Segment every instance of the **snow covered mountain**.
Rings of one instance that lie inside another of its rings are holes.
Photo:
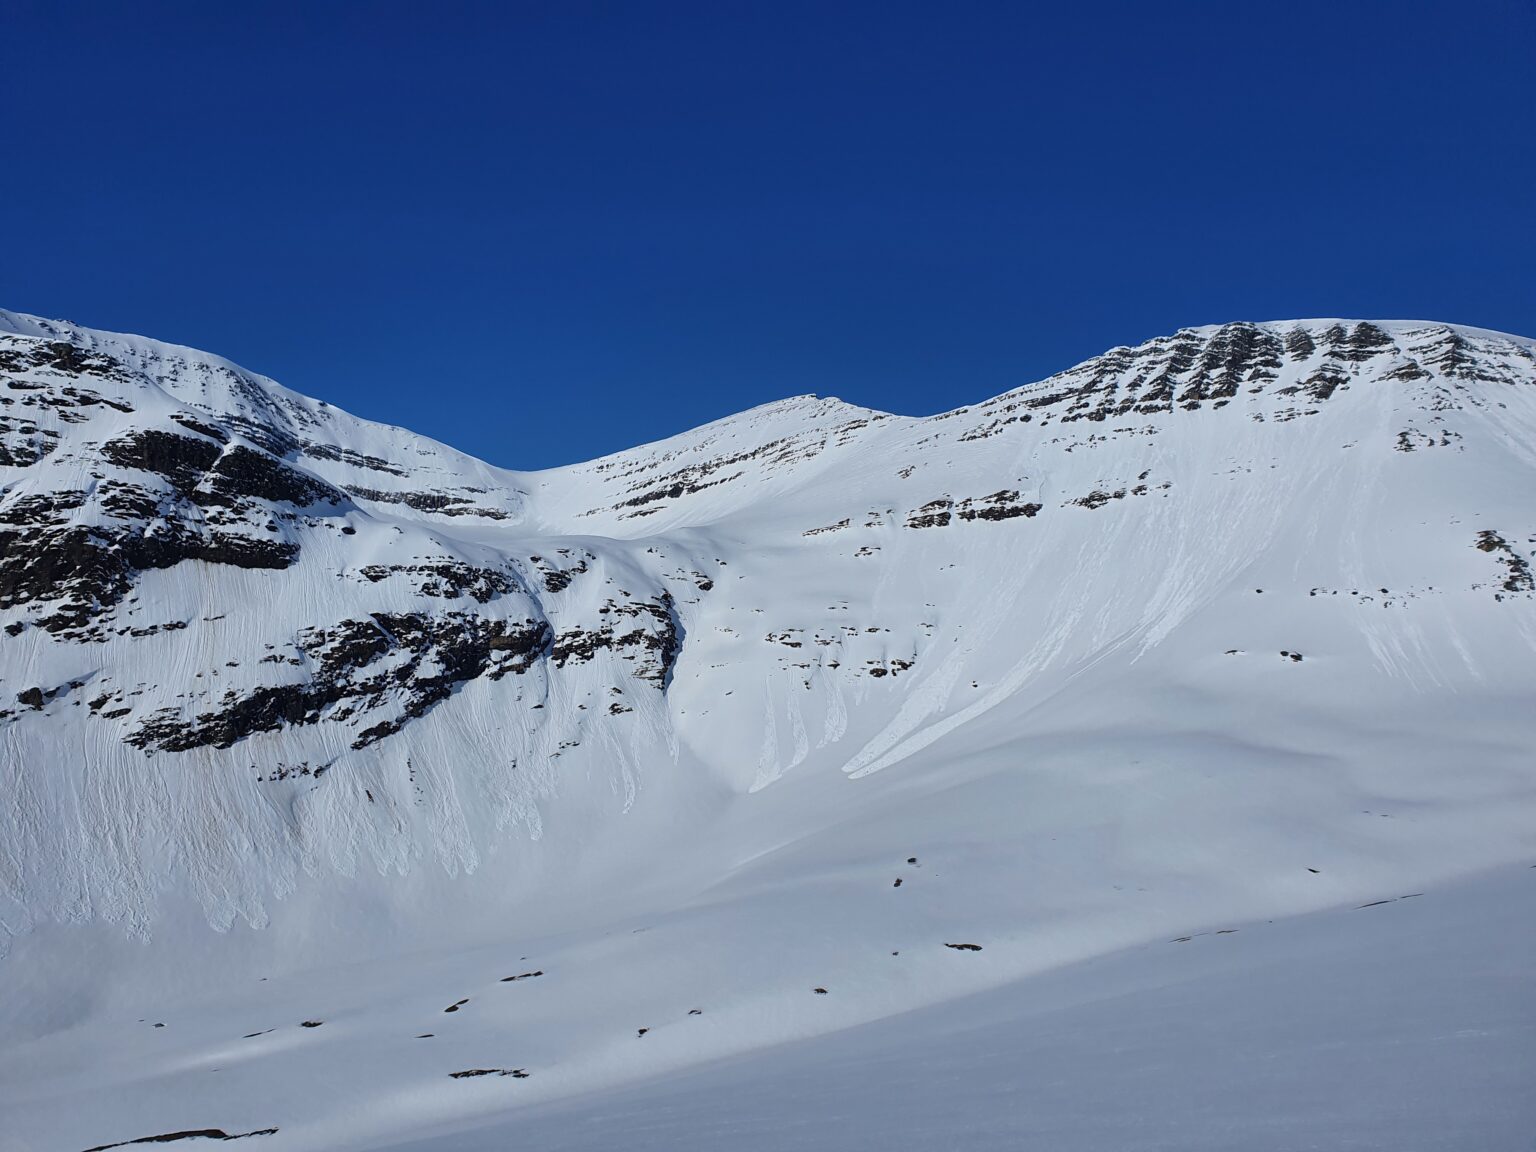
[[[1327,911],[1389,899],[1435,931],[1436,886],[1478,909],[1531,898],[1536,840],[1536,344],[1444,323],[1319,320],[1199,328],[1107,353],[1040,383],[933,418],[905,418],[808,396],[760,407],[652,445],[547,473],[502,471],[406,431],[365,422],[209,354],[0,311],[0,976],[26,993],[0,1004],[0,1110],[16,1118],[0,1147],[81,1149],[167,1133],[261,1133],[259,1148],[500,1147],[542,1122],[540,1147],[607,1147],[618,1138],[557,1110],[719,1057],[814,1042],[813,1067],[859,1052],[858,1026],[944,1034],[943,1004],[990,1021],[1057,978],[1084,1004],[1098,962],[1115,997],[1152,979],[1136,957],[1169,941],[1283,920],[1291,949],[1359,922]],[[1472,1104],[1495,1120],[1473,1143],[1491,1149],[1529,1121],[1494,1080]],[[1518,1033],[1484,1030],[1489,1065],[1536,1052],[1528,1011]],[[1131,1147],[1084,1127],[1085,1104],[1041,1147]],[[974,1146],[1026,1146],[1040,1108]],[[1356,974],[1380,963],[1380,927],[1340,964]],[[792,1146],[744,1128],[698,1147]],[[1438,1114],[1404,1114],[1382,1139],[1427,1132]],[[654,1147],[691,1147],[680,1131],[656,1129]]]

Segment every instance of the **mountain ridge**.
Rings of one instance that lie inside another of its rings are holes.
[[[900,417],[799,396],[578,466],[514,473],[280,389],[215,357],[38,326],[39,335],[0,334],[0,975],[25,994],[0,999],[0,1107],[26,1147],[101,1147],[158,1133],[258,1133],[272,1151],[370,1149],[465,1129],[493,1132],[546,1102],[601,1103],[609,1090],[733,1057],[770,1070],[788,1043],[817,1063],[870,1035],[906,1032],[913,1053],[955,1051],[941,1023],[957,1011],[977,1044],[1002,1043],[976,1019],[1038,1019],[1056,974],[1091,1002],[1176,977],[1184,992],[1147,1010],[1226,1018],[1185,963],[1238,987],[1271,988],[1270,943],[1323,980],[1334,947],[1358,986],[1372,988],[1384,941],[1457,931],[1523,892],[1536,824],[1536,576],[1536,356],[1526,341],[1441,325],[1336,322],[1196,328],[1108,352],[1024,388],[932,417]],[[1487,959],[1480,1011],[1504,1020],[1506,978]],[[1476,1047],[1490,1070],[1514,1040]],[[1427,1018],[1483,1027],[1445,1005]],[[1434,965],[1403,957],[1407,984]],[[1446,956],[1485,955],[1461,939]]]
[[[194,352],[11,316],[4,363],[9,395],[0,603],[8,622],[4,723],[13,787],[36,803],[11,814],[10,843],[33,844],[37,828],[62,818],[81,836],[74,860],[90,860],[89,843],[114,845],[112,866],[100,870],[14,849],[3,887],[12,915],[125,915],[147,932],[157,863],[104,813],[83,818],[70,791],[50,798],[19,766],[62,730],[91,758],[131,777],[141,757],[245,757],[252,786],[328,790],[336,765],[361,765],[350,792],[416,806],[411,751],[382,776],[373,754],[473,694],[508,700],[538,737],[475,719],[467,759],[518,764],[523,782],[489,779],[491,827],[464,816],[412,817],[411,856],[425,835],[449,871],[474,866],[509,824],[537,830],[539,804],[561,792],[552,765],[580,746],[594,711],[626,732],[611,777],[626,809],[640,792],[643,763],[735,760],[719,734],[683,717],[674,684],[681,658],[693,694],[741,654],[711,658],[740,609],[727,590],[743,581],[759,596],[778,578],[760,562],[835,564],[828,608],[767,621],[753,667],[814,697],[824,730],[814,750],[798,699],[770,694],[756,715],[721,700],[760,762],[736,787],[763,788],[809,757],[858,776],[898,760],[1017,692],[1075,644],[1059,626],[1036,641],[1039,658],[999,675],[979,700],[965,702],[966,659],[942,652],[999,626],[948,603],[932,576],[904,583],[903,568],[971,557],[999,574],[967,584],[1010,617],[1026,588],[1073,604],[1064,620],[1105,616],[1067,588],[1097,584],[1114,604],[1098,555],[1119,547],[1147,564],[1157,583],[1121,623],[1142,653],[1166,639],[1200,600],[1195,585],[1244,562],[1224,551],[1215,569],[1191,550],[1236,508],[1278,531],[1270,497],[1236,479],[1321,449],[1316,437],[1354,387],[1344,434],[1391,438],[1370,476],[1415,453],[1448,451],[1437,482],[1458,481],[1466,434],[1493,436],[1486,450],[1530,464],[1524,438],[1536,358],[1524,341],[1441,325],[1340,323],[1211,326],[1109,351],[1040,382],[933,417],[897,417],[818,398],[793,397],[589,463],[532,473],[504,472],[402,431],[368,423]],[[1461,547],[1482,561],[1496,597],[1529,595],[1529,550],[1509,511],[1464,534]],[[217,924],[236,914],[261,923],[266,896],[292,882],[242,878],[231,846],[205,892]],[[1019,527],[1056,524],[1081,552],[1061,586],[1010,574],[1042,567]],[[842,755],[852,700],[916,676],[916,695],[884,695],[884,719]],[[1238,503],[1200,499],[1190,512],[1162,512],[1222,460]],[[259,833],[304,873],[322,866],[285,820]],[[1445,673],[1414,668],[1395,640],[1371,641],[1377,662],[1428,684]],[[177,808],[143,794],[139,823],[179,841]],[[218,803],[247,843],[266,803],[229,795]],[[170,660],[178,680],[146,677],[134,652]],[[1143,533],[1143,521],[1185,544],[1165,555]],[[1098,628],[1089,646],[1102,658],[1126,641]],[[1079,517],[1117,509],[1102,539]],[[281,587],[294,606],[250,610]],[[378,840],[346,816],[346,840]],[[52,899],[38,899],[62,875],[73,880]]]

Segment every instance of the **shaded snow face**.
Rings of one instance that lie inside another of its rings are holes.
[[[898,417],[807,396],[765,406],[659,443],[575,467],[528,475],[501,471],[401,430],[367,423],[204,353],[7,313],[0,322],[0,646],[0,714],[8,804],[0,819],[0,921],[9,933],[51,919],[106,918],[148,934],[166,890],[189,896],[216,926],[266,923],[272,903],[314,875],[477,871],[497,849],[509,891],[553,866],[608,869],[621,851],[650,851],[720,805],[800,775],[862,778],[904,763],[994,711],[1014,717],[1010,731],[1188,731],[1330,759],[1375,781],[1382,768],[1356,717],[1401,718],[1408,731],[1454,696],[1466,716],[1532,688],[1536,356],[1527,341],[1448,325],[1335,321],[1221,325],[1117,349],[1041,383],[928,420]],[[1530,736],[1514,720],[1471,720],[1465,732],[1430,726],[1445,750]],[[584,832],[537,848],[550,820]]]

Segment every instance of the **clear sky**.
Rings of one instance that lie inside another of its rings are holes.
[[[613,451],[782,396],[811,391],[906,414],[937,412],[1040,378],[1108,347],[1211,321],[1318,316],[1442,319],[1536,335],[1536,3],[1529,1],[1271,3],[654,2],[190,4],[6,0],[1,18],[0,306],[201,346],[367,417],[405,425],[509,467],[543,467]]]

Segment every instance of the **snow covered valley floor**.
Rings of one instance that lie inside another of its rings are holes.
[[[1536,353],[1525,339],[1423,322],[1302,321],[1194,329],[1103,356],[980,405],[917,420],[801,396],[592,463],[532,474],[497,469],[399,429],[366,423],[202,352],[0,312],[0,1150],[74,1152],[121,1146],[256,1150],[745,1149],[1349,1149],[1531,1152],[1536,1123]]]
[[[449,954],[423,953],[352,968],[247,982],[216,997],[144,999],[141,1018],[115,1012],[44,1039],[9,1046],[1,1072],[8,1148],[89,1148],[178,1131],[265,1132],[260,1148],[561,1149],[1191,1149],[1528,1149],[1532,1130],[1536,1024],[1530,962],[1536,954],[1536,870],[1523,866],[1373,901],[1274,920],[1214,920],[1183,933],[1053,966],[970,917],[981,953],[945,948],[944,932],[893,931],[884,940],[831,923],[779,922],[780,952],[736,917],[702,912],[592,937],[520,941]]]
[[[424,891],[391,948],[347,958],[348,922],[234,929],[209,946],[190,913],[162,929],[197,961],[96,925],[41,928],[12,950],[0,1087],[7,1149],[85,1149],[183,1131],[260,1132],[271,1149],[941,1148],[1144,1149],[1527,1149],[1536,1112],[1530,1087],[1536,1063],[1536,869],[1524,863],[1487,867],[1446,847],[1470,832],[1423,806],[1332,812],[1357,838],[1295,833],[1301,814],[1259,816],[1238,802],[1253,780],[1186,745],[1187,771],[1162,771],[1164,796],[1126,810],[1120,771],[1087,785],[1048,761],[1021,772],[1016,749],[956,732],[923,763],[866,780],[785,782],[778,814],[750,811],[762,793],[731,804],[754,822],[783,820],[774,847],[744,849],[727,810],[719,837],[680,849],[648,899],[611,877],[617,900],[587,894],[584,881],[502,911],[495,899],[438,902]],[[319,967],[283,966],[284,941],[319,931],[313,946],[343,955]],[[832,808],[839,786],[871,793],[850,811]],[[1200,837],[1204,822],[1231,823],[1242,837]],[[1289,827],[1281,850],[1263,843],[1270,819]],[[1201,790],[1208,800],[1186,819],[1179,812]]]
[[[1098,957],[969,997],[840,1032],[759,1051],[711,1067],[596,1095],[535,1106],[515,1117],[451,1126],[443,1133],[390,1146],[428,1152],[526,1146],[558,1150],[718,1148],[752,1149],[1039,1148],[1084,1152],[1165,1149],[1524,1149],[1532,1142],[1531,1070],[1536,1067],[1536,998],[1532,998],[1530,960],[1536,953],[1536,875],[1527,870],[1492,875],[1406,900],[1209,931]]]

